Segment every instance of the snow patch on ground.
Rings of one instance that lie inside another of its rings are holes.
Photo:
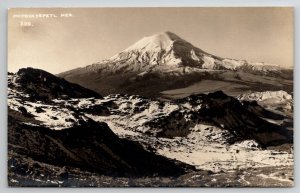
[[[288,153],[279,154],[274,156],[275,151],[269,150],[262,150],[257,147],[257,143],[254,141],[245,141],[232,145],[226,145],[222,135],[224,131],[218,128],[206,125],[196,125],[189,135],[185,138],[170,139],[168,146],[167,144],[157,151],[158,153],[167,157],[181,161],[195,166],[199,169],[204,169],[211,170],[215,172],[232,170],[253,167],[280,166],[293,166],[293,156]],[[207,138],[211,133],[215,134],[211,137]],[[214,131],[204,130],[208,128],[212,129]]]

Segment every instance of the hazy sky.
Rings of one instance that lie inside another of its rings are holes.
[[[289,67],[293,66],[293,8],[81,8],[59,9],[9,9],[8,47],[8,70],[14,72],[23,67],[33,67],[43,69],[52,73],[57,73],[78,67],[82,67],[110,57],[123,50],[143,37],[155,34],[164,31],[170,31],[209,53],[223,57],[253,61],[271,63]]]

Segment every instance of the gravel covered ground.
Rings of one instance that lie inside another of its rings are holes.
[[[38,186],[69,187],[151,187],[231,187],[266,187],[270,186],[275,187],[288,187],[293,186],[293,168],[288,166],[280,167],[272,167],[250,168],[238,170],[227,171],[223,171],[215,173],[210,171],[201,170],[183,175],[177,178],[167,177],[154,177],[156,176],[135,178],[127,177],[116,177],[100,175],[99,174],[83,171],[77,168],[67,167],[59,167],[35,161],[30,158],[21,156],[11,152],[9,153],[8,170],[8,185],[11,186],[34,187]]]

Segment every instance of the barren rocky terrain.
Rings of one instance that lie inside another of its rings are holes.
[[[87,186],[105,187],[118,186],[156,186],[179,187],[183,186],[210,187],[273,186],[293,186],[293,99],[292,95],[283,90],[245,93],[235,97],[229,96],[221,91],[212,92],[205,94],[197,94],[177,99],[164,99],[143,97],[138,95],[120,94],[113,94],[104,97],[92,91],[87,90],[41,70],[29,68],[21,70],[17,73],[8,75],[8,181],[10,186],[66,186],[70,187]]]

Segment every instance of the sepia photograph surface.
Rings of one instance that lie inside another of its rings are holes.
[[[294,32],[292,7],[191,7],[157,8],[11,8],[8,12],[8,102],[8,185],[12,187],[290,187],[294,186],[293,101],[293,54]]]

